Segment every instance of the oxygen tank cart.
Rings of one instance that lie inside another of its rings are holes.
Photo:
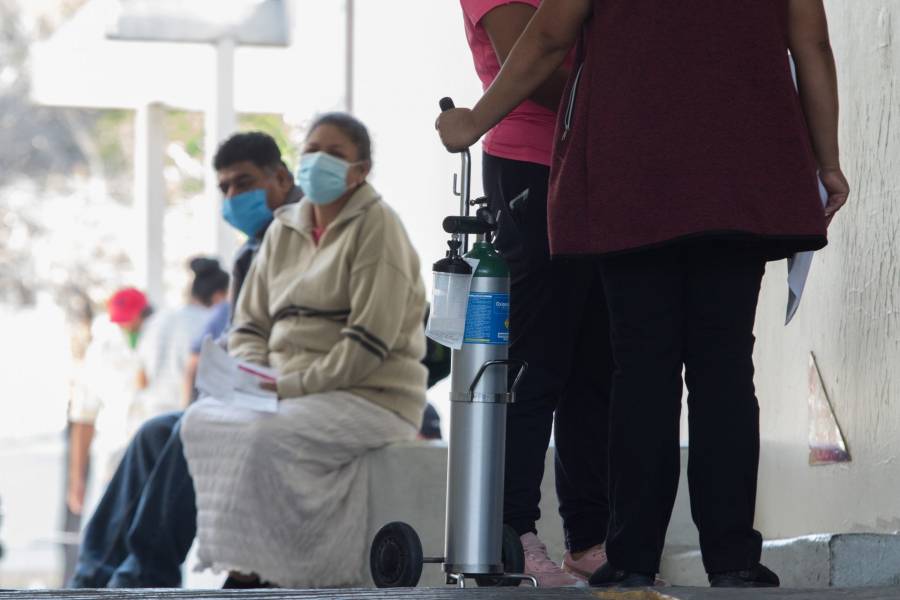
[[[484,199],[470,200],[471,157],[467,149],[462,154],[461,184],[458,192],[454,176],[454,193],[460,196],[460,215],[445,218],[443,229],[452,236],[446,257],[434,264],[435,277],[471,276],[462,348],[452,352],[451,395],[451,417],[447,483],[445,542],[444,556],[424,557],[419,536],[411,526],[402,522],[392,522],[381,528],[373,540],[370,552],[371,575],[377,587],[415,587],[419,581],[424,563],[441,563],[449,584],[465,587],[468,578],[483,586],[517,585],[526,580],[537,588],[536,578],[524,574],[524,553],[518,534],[502,522],[507,404],[513,402],[516,390],[527,368],[526,362],[508,359],[509,269],[491,243],[495,224]],[[508,366],[518,367],[518,372],[508,392]],[[442,110],[453,108],[453,101],[446,97],[439,102]],[[476,235],[476,242],[469,252],[468,235]],[[469,216],[469,207],[480,205],[475,217]],[[475,272],[464,258],[478,260]]]

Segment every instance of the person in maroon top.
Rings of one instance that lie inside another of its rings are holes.
[[[649,586],[658,567],[678,482],[680,440],[672,420],[679,415],[683,370],[689,391],[690,441],[688,476],[693,516],[699,531],[704,564],[712,586],[776,586],[779,578],[760,563],[761,535],[753,528],[759,449],[758,405],[753,384],[753,325],[765,262],[826,245],[826,227],[847,199],[850,189],[840,167],[837,132],[838,110],[836,75],[822,0],[693,0],[687,4],[650,0],[545,0],[483,98],[472,108],[444,112],[436,123],[445,146],[454,151],[469,146],[555,72],[577,40],[576,62],[557,125],[549,200],[550,245],[553,256],[581,256],[593,260],[606,290],[616,368],[610,409],[608,562],[591,576],[592,585]],[[817,194],[817,171],[829,194],[824,211]],[[798,89],[793,86],[788,51],[797,65]]]

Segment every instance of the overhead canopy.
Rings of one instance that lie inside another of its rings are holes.
[[[245,113],[270,113],[307,116],[324,108],[341,107],[344,96],[341,11],[330,3],[304,2],[288,12],[282,0],[90,0],[46,41],[32,46],[31,63],[32,98],[40,104],[97,108],[135,108],[154,102],[187,110],[205,111],[214,101],[216,64],[213,42],[228,30],[241,43],[254,45],[238,46],[234,56],[234,110]],[[299,36],[295,23],[310,23]],[[297,85],[302,73],[302,81],[315,83],[314,87]],[[319,54],[316,61],[307,60],[314,52]]]
[[[223,37],[230,37],[239,45],[285,46],[288,42],[288,21],[283,0],[193,0],[189,2],[182,0],[117,0],[117,10],[107,28],[107,36],[113,39],[153,41],[213,43]]]

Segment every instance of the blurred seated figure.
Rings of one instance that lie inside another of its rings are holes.
[[[356,584],[363,578],[366,541],[368,487],[365,454],[393,442],[415,439],[422,420],[428,371],[420,363],[425,354],[424,317],[426,302],[419,261],[400,219],[366,180],[372,164],[368,132],[360,122],[345,113],[330,113],[316,119],[305,141],[297,179],[306,196],[301,202],[278,213],[250,270],[236,307],[228,348],[233,357],[277,370],[277,383],[260,379],[260,387],[278,395],[277,413],[254,410],[211,397],[202,397],[184,413],[180,434],[196,493],[199,566],[232,572],[225,587],[333,587]]]

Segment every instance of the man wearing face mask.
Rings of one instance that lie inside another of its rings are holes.
[[[193,541],[196,529],[196,514],[193,485],[183,454],[179,431],[182,412],[173,412],[147,421],[135,435],[85,530],[74,576],[68,585],[79,588],[130,587],[178,587],[181,581],[181,566]],[[302,195],[285,164],[275,141],[264,132],[247,132],[233,135],[221,145],[214,159],[220,188],[224,196],[222,215],[228,223],[248,236],[247,240],[237,253],[233,268],[231,302],[235,302],[265,232],[278,208],[298,201]],[[225,332],[207,329],[203,334],[217,337]]]
[[[236,255],[232,276],[232,302],[236,301],[249,267],[265,232],[272,220],[274,211],[283,206],[299,201],[303,195],[281,157],[279,149],[271,137],[261,132],[248,132],[234,135],[221,145],[214,160],[220,188],[225,199],[222,208],[223,218],[235,228],[247,235],[247,240]]]

